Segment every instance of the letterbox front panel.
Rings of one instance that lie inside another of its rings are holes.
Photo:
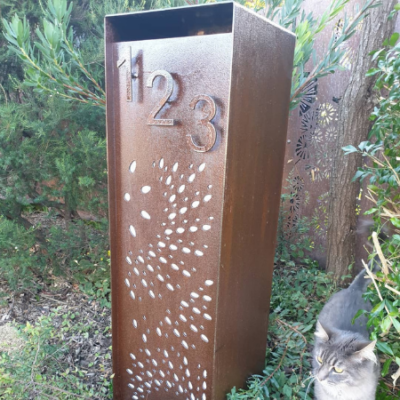
[[[224,34],[114,43],[112,52],[112,82],[114,89],[109,98],[113,103],[113,136],[110,160],[117,182],[112,182],[114,197],[110,199],[115,209],[112,237],[113,291],[113,317],[115,392],[118,399],[211,399],[214,355],[216,301],[220,252],[226,146],[227,118],[232,50],[232,33]]]

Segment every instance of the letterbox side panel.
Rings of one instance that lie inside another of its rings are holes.
[[[119,121],[118,110],[114,101],[115,91],[119,89],[114,85],[113,74],[113,67],[114,63],[113,54],[113,44],[116,39],[116,33],[111,24],[105,18],[105,49],[106,63],[105,67],[106,71],[106,118],[107,140],[108,187],[109,215],[109,222],[110,244],[111,254],[117,254],[118,246],[117,233],[118,221],[120,218],[116,204],[116,195],[121,189],[121,181],[117,165],[117,156],[120,151],[116,135],[119,130],[118,121]],[[111,277],[111,294],[113,307],[112,314],[112,327],[118,326],[120,319],[120,308],[117,304],[118,300],[118,282]],[[118,335],[119,332],[116,329],[113,333],[113,353],[119,352],[118,346],[120,342]],[[114,356],[113,361],[113,370],[116,375],[120,375],[120,365]],[[114,398],[120,398],[120,388],[116,385],[114,388]]]
[[[268,318],[279,207],[288,116],[292,68],[295,39],[293,35],[235,4],[233,36],[233,53],[229,117],[229,128],[226,162],[225,192],[223,218],[217,318],[216,358],[214,399],[222,399],[232,386],[243,386],[249,375],[263,371],[266,349]]]
[[[209,4],[190,7],[183,7],[159,10],[154,10],[116,15],[107,16],[106,20],[113,26],[113,30],[118,34],[118,41],[130,41],[160,39],[166,38],[181,37],[227,33],[232,31],[233,2],[225,2],[227,3]]]

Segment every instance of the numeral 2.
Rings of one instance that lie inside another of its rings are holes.
[[[188,135],[188,141],[189,145],[194,151],[201,152],[207,152],[212,148],[215,143],[216,139],[216,131],[215,126],[210,122],[214,117],[216,113],[216,105],[213,99],[209,95],[201,94],[194,97],[189,105],[191,109],[195,109],[196,104],[201,101],[204,101],[208,104],[209,108],[208,112],[205,118],[201,119],[201,124],[207,126],[207,143],[203,146],[199,146],[194,143],[193,139],[193,135]]]
[[[132,47],[128,46],[124,48],[123,55],[117,62],[117,68],[120,69],[121,67],[125,67],[126,71],[126,77],[125,81],[126,87],[126,93],[127,101],[131,102],[132,100],[132,63],[131,48]]]
[[[174,119],[155,119],[156,116],[168,100],[172,94],[173,90],[173,86],[174,84],[173,79],[170,73],[164,70],[156,70],[149,76],[147,82],[146,86],[150,88],[153,87],[153,82],[156,76],[163,76],[166,80],[166,88],[165,92],[163,96],[158,103],[152,110],[149,115],[147,119],[147,124],[150,125],[166,126],[170,126],[174,125],[175,121]]]

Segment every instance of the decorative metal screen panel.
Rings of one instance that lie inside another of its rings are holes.
[[[351,72],[356,58],[359,45],[362,23],[360,23],[355,35],[341,46],[345,49],[345,56],[341,64],[343,69],[309,84],[305,89],[305,94],[299,107],[290,113],[284,176],[282,186],[287,192],[292,194],[293,198],[288,208],[288,216],[282,228],[289,240],[294,227],[298,224],[301,218],[307,217],[311,225],[310,236],[314,245],[312,255],[323,267],[326,262],[326,247],[328,220],[329,183],[334,161],[333,156],[336,144],[338,120],[338,109],[341,99],[350,80]],[[333,34],[339,31],[343,24],[343,12],[319,35],[314,45],[317,55],[323,55]],[[303,5],[306,13],[312,12],[315,17],[321,16],[329,6],[332,0],[306,0]],[[362,268],[361,259],[366,259],[367,254],[364,248],[367,237],[357,235],[356,263],[358,267]],[[359,0],[351,0],[345,10],[350,19],[361,5]],[[369,207],[364,197],[360,197],[359,206],[360,214]],[[400,30],[400,19],[398,19],[396,31]],[[314,69],[311,62],[307,71]]]
[[[243,385],[249,371],[259,372],[263,368],[274,250],[283,163],[294,40],[293,36],[233,3],[106,17],[108,153],[112,271],[114,394],[115,399],[161,399],[178,398],[194,400],[221,399],[232,385]],[[267,89],[278,90],[273,96],[274,102],[266,113],[262,104]],[[264,50],[254,57],[254,50],[264,42]]]

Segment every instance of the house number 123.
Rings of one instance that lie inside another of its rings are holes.
[[[216,141],[216,131],[215,127],[211,121],[215,117],[217,109],[214,99],[210,96],[206,94],[198,94],[190,102],[189,106],[193,111],[199,101],[203,101],[207,103],[208,109],[207,115],[201,120],[201,124],[206,130],[206,145],[197,145],[193,139],[193,135],[188,135],[187,142],[192,149],[197,152],[207,152],[213,147]],[[150,74],[145,85],[149,88],[152,88],[154,79],[158,76],[163,77],[166,81],[166,86],[164,94],[156,105],[152,109],[147,119],[147,124],[162,127],[174,125],[176,120],[172,119],[164,119],[160,118],[156,119],[156,115],[160,112],[164,105],[167,103],[173,92],[174,86],[174,80],[170,73],[164,70],[156,70]],[[126,58],[130,59],[128,53],[125,58],[118,60],[117,65],[119,69],[123,64],[126,68],[126,82],[127,88],[131,86],[130,81],[131,69],[129,63],[126,63]],[[127,101],[132,101],[132,94],[131,90],[127,89]]]

